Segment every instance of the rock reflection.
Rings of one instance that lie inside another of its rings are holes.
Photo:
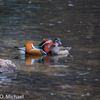
[[[12,84],[12,79],[15,79],[17,75],[16,73],[1,73],[0,76],[0,90],[2,90],[2,94],[4,90],[5,91],[12,85],[11,82]]]

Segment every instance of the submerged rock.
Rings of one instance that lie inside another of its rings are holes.
[[[0,73],[7,73],[5,72],[9,73],[13,73],[18,70],[17,69],[17,68],[15,64],[10,60],[0,59]]]

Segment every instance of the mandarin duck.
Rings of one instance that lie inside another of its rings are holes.
[[[39,56],[43,55],[47,55],[50,51],[50,46],[52,45],[53,41],[50,39],[44,39],[46,40],[42,40],[44,41],[37,46],[35,46],[34,47],[33,42],[30,42],[26,43],[24,47],[20,47],[16,48],[20,51],[21,54],[25,53],[23,54],[37,55],[41,55]]]
[[[50,54],[55,55],[68,55],[69,54],[69,50],[73,47],[61,47],[63,46],[59,47],[59,43],[61,46],[61,42],[59,38],[56,38],[53,42],[52,46],[50,48]]]

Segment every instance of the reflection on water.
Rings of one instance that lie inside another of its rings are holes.
[[[5,0],[1,0],[0,5],[0,40],[1,44],[0,45],[0,58],[11,59],[16,65],[19,71],[14,74],[4,74],[0,73],[0,94],[4,95],[9,94],[24,95],[25,100],[53,100],[68,100],[72,99],[76,100],[80,99],[85,100],[100,100],[100,74],[99,76],[100,64],[99,60],[100,58],[99,50],[100,46],[100,25],[99,21],[100,17],[99,12],[99,0],[62,0],[64,1],[58,0],[46,0],[48,1],[42,0]],[[37,57],[21,55],[14,48],[15,46],[19,47],[32,40],[34,44],[37,45],[45,38],[55,39],[56,37],[60,37],[63,46],[71,46],[72,48],[69,56],[55,56]]]
[[[25,54],[21,55],[21,54],[17,56],[16,55],[15,59],[20,59],[21,62],[21,60],[26,62],[24,63],[27,65],[34,65],[36,63],[40,63],[47,64],[51,63],[52,60],[53,64],[58,64],[60,60],[60,59],[64,58],[63,59],[66,57],[70,56],[71,58],[71,55],[53,55],[55,56],[51,55],[53,56],[49,55],[45,55],[39,56],[37,54],[37,56]],[[67,62],[67,60],[64,61]]]

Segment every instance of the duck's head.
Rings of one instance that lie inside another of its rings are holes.
[[[44,50],[44,51],[48,53],[50,51],[50,47],[53,43],[53,41],[49,38],[44,40],[43,41],[43,42],[38,45],[38,46]]]
[[[52,45],[56,46],[61,45],[61,42],[59,38],[58,38],[54,39],[54,40]]]
[[[47,39],[45,39],[42,41],[43,42],[38,45],[41,49],[42,48],[44,47],[44,45],[48,44],[52,45],[53,41],[49,38]]]

